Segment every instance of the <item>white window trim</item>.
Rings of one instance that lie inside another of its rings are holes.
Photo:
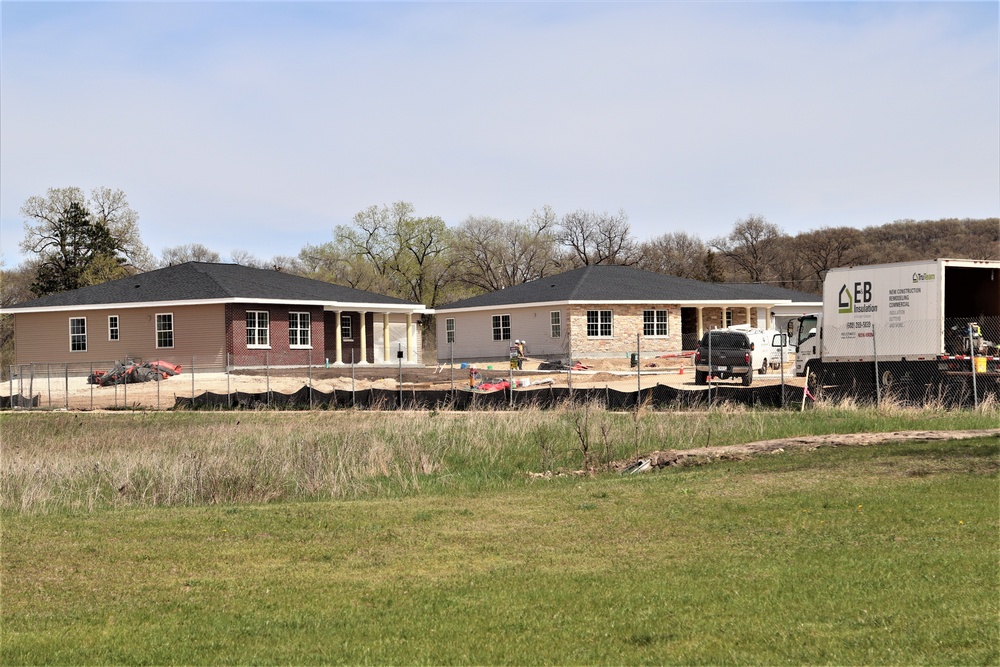
[[[455,318],[446,318],[445,322],[446,326],[446,344],[452,344],[455,342],[456,334],[456,325]]]
[[[347,313],[341,313],[341,320],[339,325],[341,334],[342,341],[349,342],[354,342],[354,336],[353,317]],[[345,337],[343,334],[343,324],[345,317],[348,323],[349,331],[350,335]]]
[[[120,317],[117,315],[108,315],[108,338],[109,342],[119,342],[121,338],[120,331]],[[111,321],[113,317],[116,323],[112,328]],[[113,330],[117,334],[116,338],[111,336]]]
[[[87,327],[87,317],[70,317],[68,322],[69,328],[69,349],[71,353],[88,352]],[[83,320],[83,334],[73,334],[73,320]],[[82,336],[83,349],[73,349],[73,335]]]
[[[289,345],[290,349],[313,349],[311,332],[312,322],[312,318],[310,313],[306,311],[289,311],[289,336],[292,329],[290,325],[290,320],[292,315],[297,315],[299,320],[299,324],[301,324],[301,317],[304,316],[308,318],[309,326],[304,328],[307,333],[309,343],[304,345],[302,344],[291,344],[290,339],[289,340]],[[296,330],[304,330],[301,326],[296,328]]]
[[[647,338],[669,338],[670,334],[669,309],[659,309],[647,308],[643,310],[643,336]],[[666,319],[665,323],[666,327],[666,334],[659,334],[655,333],[657,326],[657,313],[666,313]],[[653,312],[653,334],[645,334],[645,328],[646,322],[645,317],[646,312]]]
[[[510,314],[496,314],[491,316],[491,336],[493,341],[498,342],[513,340],[511,332],[512,328],[512,322]],[[497,336],[497,331],[498,327],[493,324],[494,320],[493,318],[500,318],[500,325],[499,327],[500,335],[499,339]],[[504,338],[504,318],[507,318],[507,336]]]
[[[253,310],[247,310],[245,316],[254,313],[258,316],[254,319],[259,323],[259,315],[264,313],[267,317],[267,326],[265,330],[267,335],[267,343],[265,344],[256,343],[252,344],[247,343],[246,345],[247,349],[271,349],[270,340],[270,324],[271,320],[269,311]],[[253,329],[258,332],[263,328],[256,325]],[[246,320],[246,316],[244,318],[244,323]],[[255,336],[255,338],[259,338],[259,336]]]
[[[609,309],[591,309],[586,311],[585,317],[588,318],[584,325],[587,327],[587,339],[610,339],[614,338],[614,317],[613,310]],[[589,313],[592,312],[597,312],[598,314],[597,328],[598,332],[596,335],[591,335],[589,331]],[[610,326],[610,334],[605,335],[599,334],[602,327],[601,313],[610,313],[610,320],[608,323]]]
[[[166,313],[154,313],[154,327],[155,345],[156,349],[173,349],[175,341],[174,317],[172,312]],[[160,335],[161,331],[165,332],[169,330],[170,334],[171,345],[167,346],[160,346]],[[170,315],[170,329],[159,329],[160,317]]]
[[[561,311],[556,310],[554,311],[550,311],[550,338],[562,338],[562,324]],[[554,327],[558,327],[559,331],[558,335],[553,334]],[[553,321],[553,315],[555,315],[558,321]]]

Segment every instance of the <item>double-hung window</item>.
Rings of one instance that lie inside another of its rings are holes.
[[[310,327],[311,319],[309,313],[305,312],[289,312],[289,343],[291,348],[305,348],[311,346]]]
[[[612,335],[612,310],[587,310],[587,336],[593,338],[610,338]]]
[[[353,319],[351,315],[347,314],[341,314],[341,334],[342,340],[349,341],[353,341]]]
[[[446,342],[450,344],[455,342],[455,318],[446,318]]]
[[[118,341],[120,338],[120,325],[119,316],[115,315],[110,315],[108,318],[108,331],[109,341]]]
[[[492,323],[493,341],[511,340],[511,324],[510,315],[494,315],[492,318]]]
[[[665,310],[644,310],[643,317],[643,335],[653,337],[664,337],[669,336],[669,311]]]
[[[76,318],[69,318],[70,340],[70,346],[71,352],[87,352],[87,342],[86,317],[78,317]]]
[[[557,338],[561,337],[561,311],[550,311],[550,336],[553,338]]]
[[[162,314],[156,314],[155,318],[156,322],[156,348],[174,348],[174,333],[172,313],[164,313]]]
[[[269,313],[266,311],[247,311],[246,316],[246,337],[248,347],[261,348],[269,346]]]

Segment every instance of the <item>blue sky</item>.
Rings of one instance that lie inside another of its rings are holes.
[[[0,8],[0,255],[8,267],[19,263],[23,201],[52,187],[120,187],[138,212],[143,239],[157,257],[165,247],[198,242],[225,255],[238,248],[267,259],[332,239],[332,230],[372,204],[412,201],[419,215],[436,215],[455,226],[472,214],[520,220],[548,204],[559,214],[578,209],[627,212],[638,239],[673,231],[693,232],[705,240],[727,233],[738,218],[760,213],[790,234],[837,224],[861,227],[897,220],[1000,216],[1000,27],[996,2],[948,3],[159,3],[1,3]]]

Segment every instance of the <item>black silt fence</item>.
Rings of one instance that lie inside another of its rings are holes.
[[[634,410],[638,404],[654,409],[702,409],[710,406],[708,389],[682,391],[666,385],[657,385],[640,391],[625,392],[604,388],[588,388],[574,389],[550,387],[527,390],[484,392],[438,390],[404,391],[381,389],[323,392],[305,387],[291,394],[273,392],[220,394],[208,392],[192,397],[176,397],[175,409],[267,409],[286,410],[355,408],[365,410],[504,410],[530,408],[547,409],[566,404],[599,404],[612,411]],[[778,385],[752,387],[714,386],[711,392],[712,406],[728,403],[756,407],[781,407],[784,388],[784,406],[798,406],[802,393],[800,388]]]

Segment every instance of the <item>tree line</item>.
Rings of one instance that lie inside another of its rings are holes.
[[[791,235],[758,213],[736,220],[730,233],[705,240],[693,232],[673,230],[642,241],[633,235],[627,214],[578,210],[559,215],[547,205],[518,220],[473,215],[453,227],[437,216],[420,216],[411,202],[397,202],[390,205],[372,205],[358,212],[349,224],[335,226],[331,240],[302,248],[297,256],[260,259],[241,249],[230,252],[229,261],[249,266],[275,269],[422,303],[432,308],[469,296],[502,289],[581,266],[612,263],[701,281],[766,283],[819,294],[826,272],[835,267],[947,257],[1000,260],[1000,219],[903,220],[860,229],[847,226],[827,227]],[[16,268],[2,270],[0,305],[7,306],[37,297],[98,283],[186,261],[222,262],[220,253],[192,242],[164,249],[157,260],[141,240],[137,215],[120,189],[96,188],[88,195],[73,187],[48,190],[45,196],[29,197],[20,211],[25,219],[25,235],[19,247],[29,258]],[[9,317],[0,318],[0,341],[7,359],[13,333]]]

